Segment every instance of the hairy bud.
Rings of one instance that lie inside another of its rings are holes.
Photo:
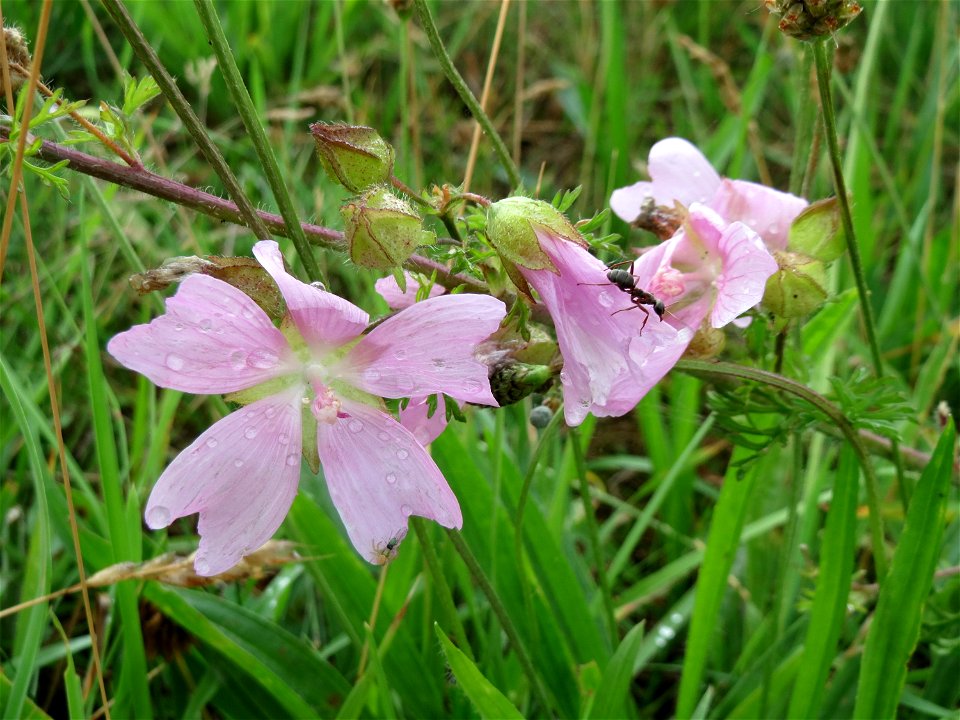
[[[431,242],[434,234],[423,229],[421,218],[414,208],[394,194],[385,186],[374,187],[341,208],[351,259],[358,265],[369,268],[386,270],[400,266],[413,252],[418,245]]]
[[[309,126],[314,136],[322,165],[331,178],[353,192],[361,192],[371,186],[386,182],[391,175],[394,162],[394,151],[392,146],[383,139],[377,131],[368,127],[336,124],[316,123]]]
[[[787,35],[805,41],[811,41],[831,36],[847,25],[860,14],[863,8],[856,0],[764,0],[765,7],[780,18],[778,28]]]
[[[25,37],[20,30],[14,27],[3,27],[3,40],[5,45],[7,58],[9,65],[10,81],[13,92],[17,90],[28,80],[31,63],[31,58]],[[5,92],[2,75],[0,75],[0,94]]]

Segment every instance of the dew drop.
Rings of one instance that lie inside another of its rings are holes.
[[[401,374],[396,376],[395,383],[399,391],[406,393],[413,392],[417,386],[414,380],[408,375]]]
[[[257,428],[253,426],[248,426],[244,431],[244,437],[247,439],[251,439],[255,438],[258,432]]]
[[[198,322],[199,329],[203,332],[208,332],[212,327],[212,321],[209,319],[203,319]]]
[[[233,351],[230,356],[230,361],[233,369],[238,370],[243,369],[246,364],[246,354],[240,350]]]
[[[435,368],[446,368],[446,361],[442,358],[435,358],[431,360]]]
[[[771,224],[767,229],[768,233],[773,234],[775,234],[779,232],[779,227],[775,224]]]
[[[244,464],[243,460],[239,459],[235,459],[237,460],[234,460],[233,465],[237,468],[241,468]]]
[[[158,505],[149,509],[146,515],[147,525],[154,529],[165,527],[169,524],[171,519],[170,512],[166,507]]]
[[[657,635],[655,638],[655,644],[658,648],[662,648],[667,645],[667,641],[661,636]]]
[[[287,445],[290,440],[290,436],[285,433],[280,433],[277,438],[277,442],[281,445]]]
[[[180,356],[173,354],[167,354],[165,361],[166,366],[171,370],[178,371],[183,369],[185,362]]]
[[[194,562],[194,567],[197,574],[203,576],[210,574],[210,566],[207,560],[200,556],[196,556]]]
[[[391,472],[387,474],[386,474],[385,478],[387,482],[391,484],[395,484],[397,480],[397,477],[395,473]]]
[[[695,178],[699,178],[701,176],[701,172],[697,170],[692,172],[692,176]]]
[[[559,376],[562,384],[568,384],[570,381],[569,373],[565,369],[561,371]]]
[[[382,374],[377,370],[373,368],[369,368],[364,371],[363,376],[364,379],[370,382],[374,382],[379,380]]]
[[[467,379],[463,385],[463,389],[466,393],[473,394],[477,393],[481,391],[483,386],[479,381],[472,379]]]
[[[406,460],[409,456],[409,452],[404,449],[399,449],[396,453],[396,457],[400,460]]]
[[[277,354],[271,351],[263,349],[258,349],[250,353],[246,360],[247,364],[253,368],[265,370],[275,367],[279,363],[279,358]]]
[[[681,623],[683,621],[683,617],[679,612],[675,612],[670,615],[669,619],[672,623],[677,624]]]
[[[352,419],[348,424],[348,428],[351,432],[356,433],[360,433],[364,428],[364,423],[357,419]]]
[[[264,414],[266,418],[271,418],[275,416],[277,411],[275,407],[269,407],[265,410]]]
[[[675,631],[672,627],[664,625],[657,633],[668,640],[673,639],[676,635]]]
[[[174,325],[174,329],[178,332],[183,330],[184,329],[184,325],[182,322],[178,322]]]
[[[390,437],[388,433],[384,431],[380,431],[378,434],[378,439],[383,442],[389,441]]]
[[[219,442],[216,438],[210,437],[212,438],[208,438],[206,442],[206,446],[210,448],[216,448],[219,443]]]
[[[251,308],[244,306],[241,311],[242,316],[246,319],[250,320],[254,318],[255,314]]]
[[[400,508],[401,513],[406,516],[410,516],[413,512],[413,509],[409,505],[403,504]]]
[[[300,457],[295,453],[287,454],[286,461],[287,466],[293,467],[299,463]]]
[[[599,294],[598,300],[601,306],[608,308],[612,306],[614,302],[612,295],[609,291],[605,290]]]
[[[399,349],[394,354],[394,358],[397,360],[404,360],[407,356],[407,352],[403,349]]]

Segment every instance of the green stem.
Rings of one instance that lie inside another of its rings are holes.
[[[839,408],[811,388],[781,375],[749,367],[723,362],[710,362],[695,360],[681,360],[675,365],[676,369],[700,376],[744,379],[777,388],[801,398],[827,416],[836,426],[853,449],[864,472],[873,553],[877,577],[881,584],[887,572],[887,564],[884,542],[884,533],[879,503],[878,484],[863,441],[857,431]]]
[[[307,273],[311,280],[324,280],[309,243],[302,229],[293,203],[281,174],[280,169],[250,96],[244,84],[220,22],[212,0],[195,0],[195,5],[200,19],[210,40],[225,82],[246,130],[253,144],[281,215],[291,233],[291,237]]]
[[[414,0],[414,5],[420,24],[445,75],[471,113],[493,144],[493,148],[509,178],[511,184],[515,188],[521,185],[521,177],[518,169],[511,157],[508,149],[486,113],[455,67],[441,39],[434,20],[425,0]]]
[[[491,608],[498,618],[504,631],[512,646],[523,671],[527,677],[534,695],[541,706],[541,711],[545,716],[549,716],[550,705],[547,694],[536,672],[530,657],[509,614],[459,531],[450,529],[447,533],[456,550],[467,566],[475,581],[489,601]]]
[[[804,43],[799,70],[798,103],[799,115],[794,143],[794,153],[792,161],[789,185],[790,192],[794,194],[800,194],[802,189],[804,174],[813,140],[813,135],[815,124],[815,105],[810,100],[810,71],[812,63],[809,49]]]
[[[259,239],[269,239],[270,234],[232,172],[219,149],[208,136],[203,125],[165,67],[120,0],[101,0],[103,5],[158,85],[161,91],[195,141],[201,153],[220,178],[228,194],[234,201],[245,225],[249,227]]]
[[[570,436],[574,459],[580,486],[580,492],[585,514],[588,538],[599,583],[606,615],[605,619],[610,635],[612,649],[617,648],[619,643],[616,618],[610,585],[605,562],[599,537],[597,524],[590,491],[580,434],[577,428],[573,426],[570,430]]]
[[[425,525],[425,520],[417,517],[411,517],[411,523],[416,534],[423,554],[426,567],[431,579],[435,585],[442,612],[446,614],[456,644],[470,659],[474,659],[472,650],[468,642],[464,627],[454,604],[450,587],[440,566],[440,562]]]
[[[874,319],[853,224],[843,172],[838,140],[835,114],[830,87],[830,62],[826,46],[827,40],[820,40],[812,44],[822,108],[824,128],[833,172],[835,189],[841,209],[841,215],[848,252],[860,299],[860,305],[875,373],[879,377],[883,376],[882,359],[876,335]]]

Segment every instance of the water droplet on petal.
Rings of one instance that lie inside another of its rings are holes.
[[[400,509],[400,510],[403,515],[408,516],[412,514],[413,510],[409,505],[403,504]]]
[[[286,460],[286,464],[291,467],[296,465],[299,463],[300,457],[296,453],[292,453],[287,455]]]
[[[206,443],[207,447],[211,448],[215,448],[219,443],[219,442],[216,438],[212,437],[207,439]]]
[[[598,300],[601,306],[608,308],[612,306],[614,302],[614,299],[610,291],[604,290],[599,295]]]
[[[241,311],[242,316],[246,319],[250,320],[254,318],[255,314],[251,308],[244,306]]]
[[[364,379],[370,382],[375,382],[379,380],[382,374],[377,370],[373,368],[369,368],[364,371],[363,376]]]
[[[352,419],[348,424],[348,428],[351,432],[355,433],[359,433],[364,429],[364,425],[361,421],[357,419]]]
[[[266,418],[271,418],[275,416],[277,411],[277,409],[273,407],[269,407],[265,410],[264,414]]]
[[[290,437],[287,433],[282,433],[278,435],[277,440],[280,445],[286,445],[290,442]]]
[[[391,484],[392,484],[396,483],[397,479],[397,477],[395,473],[391,472],[385,476],[386,481]]]
[[[178,322],[174,325],[174,329],[178,332],[183,330],[184,329],[184,325],[182,322]]]
[[[560,371],[559,376],[562,384],[566,384],[570,382],[569,374],[566,369]]]
[[[390,437],[388,433],[384,431],[380,431],[378,434],[378,439],[384,442],[389,441]]]
[[[481,392],[483,386],[479,381],[472,379],[467,379],[463,385],[463,389],[466,393],[471,394],[475,394]]]
[[[417,385],[411,376],[402,374],[396,376],[395,383],[398,390],[404,393],[411,393],[416,389]]]
[[[399,349],[394,354],[394,358],[397,360],[404,360],[407,356],[407,352],[403,349]]]
[[[231,353],[230,358],[232,369],[239,370],[244,368],[246,364],[246,355],[242,350],[237,350]]]
[[[409,457],[409,453],[406,449],[401,449],[396,452],[396,457],[400,460],[404,460]]]
[[[248,426],[244,431],[244,437],[247,439],[251,439],[255,438],[258,432],[257,428],[253,426]]]
[[[212,321],[209,319],[203,319],[198,322],[199,329],[203,332],[208,332],[212,327]]]
[[[168,354],[165,359],[165,363],[168,368],[174,371],[178,371],[183,369],[185,362],[182,358],[174,354]]]
[[[147,511],[146,516],[147,525],[154,529],[165,527],[169,524],[171,520],[170,511],[165,507],[157,505],[151,508]]]
[[[198,575],[208,575],[210,572],[210,566],[207,560],[201,556],[195,556],[194,565],[195,570]]]
[[[692,176],[695,178],[699,178],[701,176],[701,172],[698,170],[692,172]]]
[[[259,349],[251,352],[246,361],[249,366],[258,369],[266,370],[275,367],[279,362],[279,356],[275,353],[269,350],[263,349]]]

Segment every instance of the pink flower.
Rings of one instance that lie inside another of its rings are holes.
[[[707,317],[712,328],[719,328],[731,322],[762,299],[767,279],[778,270],[778,265],[756,233],[741,222],[725,223],[718,214],[700,203],[692,203],[684,226],[671,238],[641,255],[634,264],[633,270],[638,285],[664,302],[670,309],[664,320],[681,327],[697,329]]]
[[[644,198],[652,195],[657,205],[672,207],[675,201],[687,207],[696,202],[703,203],[716,212],[727,222],[741,221],[757,232],[770,250],[782,250],[786,248],[789,229],[793,220],[808,203],[805,199],[755,183],[721,178],[700,151],[685,139],[671,137],[657,142],[649,152],[648,169],[653,182],[642,181],[614,191],[611,198],[611,207],[617,215],[627,222],[632,222],[638,218]]]
[[[402,293],[396,280],[392,275],[379,279],[375,283],[375,289],[384,299],[391,309],[399,310],[404,309],[414,304],[420,287],[418,280],[409,272],[403,270],[406,280],[406,291]],[[430,298],[444,294],[444,287],[434,284],[429,291]]]
[[[649,307],[649,320],[641,335],[640,330],[645,314],[631,304],[629,295],[609,282],[605,265],[577,244],[564,240],[541,226],[537,230],[538,241],[558,271],[520,269],[527,281],[537,292],[553,318],[564,366],[560,375],[564,396],[565,420],[569,426],[579,425],[590,412],[598,416],[618,416],[629,412],[639,401],[676,363],[694,333],[688,328],[676,328],[659,320]]]
[[[330,495],[357,550],[372,563],[385,563],[405,534],[409,515],[420,515],[457,529],[463,524],[459,504],[436,465],[412,434],[384,411],[376,396],[393,398],[440,392],[471,402],[494,405],[485,366],[473,357],[474,346],[496,330],[506,311],[500,300],[480,295],[453,295],[427,300],[395,315],[364,336],[368,314],[345,300],[300,281],[285,272],[277,243],[263,240],[254,247],[255,256],[279,286],[293,323],[277,328],[251,298],[226,283],[205,275],[190,275],[166,304],[166,314],[113,337],[107,349],[120,363],[147,376],[159,386],[200,394],[244,392],[245,406],[213,424],[167,467],[152,491],[145,512],[148,527],[163,528],[177,518],[199,512],[200,545],[194,562],[197,574],[215,576],[270,539],[285,517],[298,488],[303,440],[316,443]]]

